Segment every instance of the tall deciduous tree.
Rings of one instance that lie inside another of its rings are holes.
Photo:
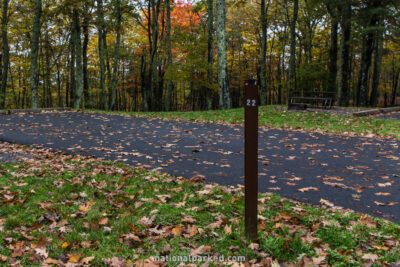
[[[329,74],[329,78],[328,91],[336,93],[337,91],[337,84],[336,84],[338,65],[337,67],[338,53],[338,29],[339,23],[338,18],[339,16],[337,7],[337,3],[333,0],[326,0],[326,4],[328,12],[331,18],[330,29],[330,35],[329,58],[328,66]]]
[[[261,22],[261,50],[260,65],[261,63],[260,70],[260,84],[261,90],[260,103],[261,105],[265,105],[267,101],[266,96],[267,98],[266,77],[266,67],[267,45],[267,13],[268,7],[266,7],[266,3],[265,0],[261,0],[261,18],[260,16]]]
[[[209,86],[207,94],[207,107],[209,111],[212,107],[212,103],[213,89],[212,87],[213,83],[213,73],[214,53],[213,49],[214,39],[214,5],[213,0],[209,0],[207,1],[208,5],[207,18],[208,38],[207,57],[208,55],[207,64],[208,62],[207,78]]]
[[[230,97],[228,77],[227,68],[227,56],[226,33],[225,25],[226,15],[226,9],[225,0],[216,0],[217,18],[217,22],[216,26],[217,36],[218,58],[218,73],[219,95],[219,103],[220,109],[231,109],[231,101]]]
[[[340,21],[342,32],[341,36],[340,49],[340,73],[338,85],[339,89],[338,94],[339,101],[339,105],[344,106],[349,106],[349,81],[351,72],[350,71],[350,48],[351,26],[351,22],[352,8],[350,0],[345,0],[342,6],[340,6],[341,22]]]
[[[172,63],[173,65],[172,56],[171,33],[171,4],[170,0],[166,0],[167,25],[166,26],[166,45],[168,57],[168,67],[167,88],[167,93],[166,97],[165,106],[166,111],[170,111],[171,109],[171,94],[173,89],[172,72]]]
[[[38,80],[39,76],[38,71],[38,60],[39,44],[40,26],[40,22],[42,10],[42,0],[36,0],[35,7],[33,24],[32,29],[31,55],[30,77],[31,95],[31,108],[35,109],[38,108]]]
[[[83,62],[83,86],[84,104],[85,108],[87,108],[91,107],[89,92],[88,61],[88,56],[89,34],[89,25],[90,21],[89,16],[89,1],[85,1],[83,15],[83,17],[84,15],[82,28],[84,37],[82,50]]]
[[[294,0],[293,9],[293,13],[290,28],[290,49],[289,70],[289,91],[291,90],[295,90],[296,85],[295,81],[296,63],[296,26],[298,15],[299,5],[298,0]]]
[[[375,50],[374,65],[373,73],[372,86],[369,105],[374,107],[377,105],[378,97],[378,89],[381,73],[382,60],[383,52],[383,35],[382,31],[379,30],[376,37],[375,41],[374,50]]]
[[[103,1],[101,0],[97,0],[97,18],[98,40],[99,59],[100,71],[100,82],[102,101],[102,107],[104,110],[108,110],[107,94],[106,90],[105,79],[105,67],[104,46],[103,42],[104,28],[104,20]]]
[[[74,33],[75,42],[74,40],[75,50],[75,76],[76,76],[75,80],[76,86],[75,84],[74,101],[74,108],[76,109],[80,109],[81,107],[82,100],[83,84],[83,77],[82,56],[82,52],[81,31],[79,15],[79,12],[77,8],[73,8],[73,24],[75,35]]]
[[[1,79],[2,79],[0,94],[0,109],[5,109],[6,91],[8,74],[9,60],[9,49],[7,31],[8,6],[9,1],[7,0],[3,0],[2,24],[2,30],[3,52],[3,62],[2,75]]]
[[[111,92],[110,109],[113,110],[115,109],[116,92],[117,80],[117,76],[119,57],[120,42],[121,36],[121,21],[122,17],[121,10],[121,2],[120,0],[116,0],[115,4],[116,6],[117,30],[116,42],[115,44],[113,64],[113,74],[111,88]]]
[[[381,0],[373,0],[368,2],[366,9],[365,15],[366,26],[365,24],[362,46],[361,66],[360,67],[358,84],[357,93],[357,102],[358,106],[367,106],[368,104],[369,82],[370,78],[369,74],[369,70],[371,65],[374,41],[374,37],[376,36],[376,28],[378,20],[378,12],[377,10],[381,4]]]

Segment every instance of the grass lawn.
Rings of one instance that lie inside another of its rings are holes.
[[[358,117],[351,115],[333,114],[318,112],[290,112],[276,109],[283,106],[263,106],[259,108],[259,125],[274,128],[291,129],[321,132],[341,134],[345,134],[362,136],[400,138],[400,121],[392,120]],[[235,124],[242,124],[244,119],[243,108],[222,111],[218,110],[212,111],[184,112],[112,112],[113,113],[135,116],[162,118],[167,119],[222,123]],[[87,110],[93,112],[99,112],[104,113],[104,111],[92,110]]]
[[[259,242],[253,243],[243,237],[243,189],[204,183],[200,179],[190,180],[110,162],[102,162],[96,159],[67,155],[2,143],[0,149],[32,154],[34,158],[11,164],[0,163],[0,264],[9,265],[19,263],[24,266],[62,266],[73,263],[85,264],[95,266],[129,266],[139,264],[146,266],[165,266],[151,263],[151,256],[202,256],[209,255],[221,257],[243,256],[251,263],[271,264],[280,262],[288,265],[319,265],[358,266],[369,264],[380,266],[400,261],[400,226],[393,223],[348,211],[302,204],[284,199],[274,194],[268,193],[259,195]],[[180,262],[168,262],[171,267]]]

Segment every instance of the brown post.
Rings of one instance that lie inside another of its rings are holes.
[[[258,219],[257,221],[258,201],[258,87],[255,80],[247,80],[245,83],[245,109],[244,107],[245,113],[245,227],[246,235],[253,240],[257,240],[257,227]]]

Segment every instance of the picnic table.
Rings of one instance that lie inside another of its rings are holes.
[[[320,107],[330,109],[333,107],[335,100],[335,92],[317,91],[294,91],[289,98],[288,109],[305,109],[309,107]]]

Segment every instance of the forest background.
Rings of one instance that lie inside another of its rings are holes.
[[[225,0],[207,0],[193,1],[171,0],[2,0],[2,13],[0,69],[0,109],[64,107],[132,111],[181,111],[236,108],[243,106],[244,80],[251,78],[258,80],[261,104],[285,104],[293,91],[326,91],[336,93],[336,104],[342,106],[386,106],[400,104],[400,0],[394,0]]]

